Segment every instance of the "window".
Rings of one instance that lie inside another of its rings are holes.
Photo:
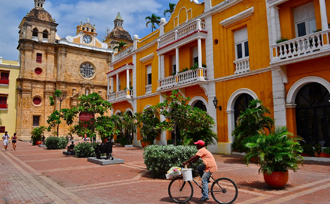
[[[35,127],[39,126],[39,124],[40,116],[33,116],[33,126]]]
[[[300,37],[305,35],[313,33],[316,29],[317,31],[316,24],[314,7],[314,3],[312,2],[309,3],[293,9],[295,26],[296,33],[296,37]]]
[[[80,74],[85,78],[89,79],[93,77],[95,73],[95,69],[92,64],[88,63],[83,63],[80,68]]]
[[[248,42],[247,28],[244,28],[234,32],[235,45],[236,59],[246,58],[249,57],[249,53]]]
[[[39,75],[42,74],[42,69],[41,68],[37,68],[33,71],[35,71],[35,74]]]
[[[152,66],[150,65],[148,66],[147,67],[147,85],[151,85],[152,83]]]
[[[118,89],[120,92],[121,88],[121,81],[119,76],[118,78]]]
[[[38,30],[39,29],[35,28],[34,27],[32,36],[34,37],[38,37]]]
[[[5,109],[7,109],[7,96],[2,95],[1,97],[0,95],[0,108]]]
[[[0,133],[5,133],[5,126],[0,126]]]
[[[49,31],[45,30],[43,32],[43,38],[47,38],[48,40],[48,32]]]
[[[41,99],[39,96],[37,96],[33,98],[33,104],[36,105],[40,105],[42,100]]]
[[[176,74],[176,56],[174,56],[176,55],[172,56],[172,75]]]
[[[198,66],[198,47],[194,47],[193,50],[193,66],[195,66],[196,62]]]
[[[9,84],[9,72],[1,72],[0,80],[0,84]]]
[[[42,54],[41,53],[37,53],[36,63],[37,62],[38,63],[42,63]]]

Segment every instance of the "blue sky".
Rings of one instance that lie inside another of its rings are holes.
[[[163,17],[164,10],[168,7],[169,2],[173,3],[177,3],[177,0],[46,0],[45,4],[45,8],[58,23],[57,32],[60,37],[65,37],[69,35],[74,36],[76,35],[76,26],[80,24],[81,21],[85,22],[88,17],[91,23],[95,24],[99,39],[102,40],[105,35],[106,28],[113,29],[113,21],[119,11],[124,21],[124,27],[132,36],[136,34],[142,37],[150,33],[152,28],[146,28],[145,16],[149,16],[153,13]],[[34,0],[0,0],[0,56],[7,60],[18,60],[18,53],[17,49],[18,41],[18,27],[24,16],[34,8]]]

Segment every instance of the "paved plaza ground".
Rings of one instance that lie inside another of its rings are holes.
[[[147,170],[143,160],[143,149],[136,147],[113,147],[114,157],[124,159],[125,163],[121,164],[102,166],[88,162],[86,158],[77,158],[73,156],[66,156],[62,154],[62,150],[50,150],[32,145],[27,142],[18,142],[16,151],[12,151],[11,143],[7,152],[0,151],[0,175],[0,203],[14,204],[19,203],[98,203],[122,204],[135,203],[147,204],[162,203],[172,203],[167,191],[169,180],[153,179]],[[323,204],[330,203],[330,160],[326,162],[305,161],[304,165],[295,173],[291,171],[289,181],[285,189],[281,190],[273,190],[267,187],[261,174],[258,174],[258,168],[254,163],[247,167],[242,161],[243,156],[235,155],[226,155],[214,154],[219,168],[214,177],[228,177],[235,181],[239,189],[239,193],[235,204],[299,204],[318,203]],[[200,203],[201,193],[194,184],[195,192],[193,198],[189,203]],[[203,203],[217,203],[210,196],[210,200]]]

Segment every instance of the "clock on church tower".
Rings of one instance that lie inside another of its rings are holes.
[[[97,35],[95,27],[95,25],[92,25],[89,18],[87,18],[87,22],[86,23],[82,23],[81,21],[81,24],[77,26],[77,34],[80,34],[81,36],[81,43],[84,44],[89,45],[93,45],[93,41],[95,36]]]

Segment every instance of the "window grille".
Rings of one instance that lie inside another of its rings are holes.
[[[85,78],[89,78],[88,79],[93,77],[95,72],[95,68],[89,63],[85,63],[81,65],[80,70],[81,75]]]

